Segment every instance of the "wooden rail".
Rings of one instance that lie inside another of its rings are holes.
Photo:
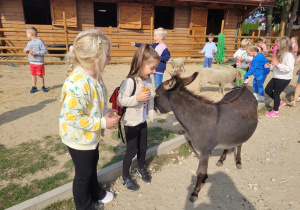
[[[205,43],[202,38],[207,38],[209,35],[192,35],[188,34],[169,34],[165,43],[167,44],[172,57],[185,57],[185,62],[199,62],[189,58],[199,58],[204,57],[203,54],[198,53]],[[153,43],[153,18],[151,18],[151,26],[150,33],[117,33],[112,31],[112,27],[109,27],[109,31],[104,33],[112,40],[112,44],[111,57],[115,58],[126,57],[132,57],[137,48],[133,47],[130,47],[130,41],[127,37],[131,36],[140,37],[140,40],[149,40],[149,44]],[[6,43],[14,41],[15,46],[0,46],[0,63],[28,63],[28,60],[22,60],[29,55],[22,52],[25,46],[21,46],[21,41],[29,41],[25,38],[21,38],[19,33],[24,31],[24,29],[20,29],[17,23],[15,23],[15,29],[0,28],[0,32],[12,32],[16,33],[16,37],[10,38],[4,37],[0,37],[0,41],[5,41]],[[49,47],[46,49],[53,51],[69,51],[69,44],[73,42],[69,37],[70,34],[78,34],[80,31],[68,30],[67,28],[67,24],[64,11],[63,14],[63,20],[64,22],[62,30],[39,30],[39,34],[44,33],[59,34],[65,38],[42,38],[45,43],[49,42],[60,44],[65,44],[66,47],[60,48]],[[236,49],[240,47],[241,40],[245,38],[249,38],[254,41],[260,38],[260,30],[257,36],[255,36],[254,31],[251,36],[241,36],[241,31],[239,28],[238,35],[226,35],[225,40],[226,46],[233,46],[234,49],[229,49],[225,50],[226,56],[228,57],[232,56]],[[59,54],[46,54],[45,57],[58,57],[62,58],[66,54]],[[63,60],[58,60],[56,61],[45,61],[45,63],[55,63],[60,64],[66,62]],[[113,60],[109,63],[126,63],[131,62],[126,60],[124,61]],[[222,21],[221,30],[221,34],[224,34],[224,21]],[[271,36],[264,38],[274,40],[279,37]],[[1,50],[10,51],[7,53],[1,53]],[[266,46],[272,46],[275,44],[267,43]],[[198,42],[195,38],[203,40]],[[188,41],[193,37],[193,41]],[[284,34],[282,30],[280,34]],[[15,59],[10,59],[11,56]],[[187,41],[181,41],[186,39]]]

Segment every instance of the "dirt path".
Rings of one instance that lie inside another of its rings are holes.
[[[187,200],[195,183],[195,173],[198,163],[196,157],[190,157],[176,165],[171,164],[163,168],[161,172],[153,173],[153,183],[148,185],[138,180],[142,188],[137,192],[128,192],[118,181],[115,187],[118,194],[117,199],[105,206],[108,209],[204,209],[299,209],[300,182],[299,177],[299,162],[300,156],[299,152],[300,122],[299,118],[300,102],[295,108],[285,107],[280,110],[280,119],[269,119],[261,116],[258,128],[252,138],[242,148],[243,170],[236,170],[233,160],[233,154],[229,155],[223,167],[219,168],[215,166],[220,151],[214,153],[211,158],[208,171],[209,177],[199,196],[199,198],[193,205]],[[14,147],[20,143],[43,139],[44,136],[58,135],[58,117],[61,105],[59,98],[62,85],[66,77],[67,68],[63,65],[46,65],[46,87],[50,88],[49,93],[38,92],[30,95],[31,82],[29,65],[21,65],[17,67],[8,65],[0,65],[0,131],[1,135],[0,143],[7,148]],[[129,64],[107,65],[104,75],[104,80],[108,88],[109,96],[117,85],[118,86],[128,73]],[[15,184],[27,183],[36,178],[41,179],[60,171],[60,167],[53,167],[35,174],[23,177],[23,181],[13,180]],[[148,125],[155,126],[160,126],[167,129],[182,130],[181,126],[176,121],[173,115],[166,115],[165,123],[156,123],[162,116],[155,116],[155,122]],[[222,95],[218,93],[217,85],[204,86],[202,95],[216,101],[221,99]],[[202,67],[195,64],[185,65],[186,72],[182,76],[188,76]],[[119,143],[111,140],[110,135],[111,131],[107,130],[105,140],[108,145]],[[290,92],[295,89],[296,76],[285,91]],[[192,90],[196,90],[198,85],[196,81],[187,87]],[[231,89],[233,85],[228,84],[225,89],[225,93]],[[270,73],[265,83],[272,77]],[[164,80],[170,78],[166,73]],[[67,155],[61,158],[70,159]],[[38,80],[38,90],[41,87]],[[169,64],[166,70],[170,71]],[[249,89],[253,91],[250,84]],[[299,64],[295,69],[300,68]],[[0,183],[1,187],[6,186]]]
[[[215,165],[220,155],[220,151],[215,151],[212,155],[209,162],[207,183],[202,188],[199,194],[199,199],[194,203],[189,202],[189,196],[193,189],[196,182],[196,172],[198,164],[197,158],[193,155],[185,159],[180,160],[179,164],[170,164],[166,166],[160,171],[153,174],[153,180],[151,184],[144,184],[140,178],[136,178],[141,187],[138,192],[128,192],[118,179],[113,189],[117,191],[117,198],[112,202],[106,205],[104,209],[156,209],[160,210],[171,209],[205,209],[207,210],[218,209],[238,210],[243,209],[276,209],[280,210],[287,209],[299,209],[300,203],[299,199],[300,191],[300,165],[299,160],[300,138],[300,102],[296,108],[284,107],[280,110],[280,118],[272,118],[260,117],[258,127],[254,134],[248,142],[243,145],[242,150],[242,158],[243,168],[240,170],[236,169],[234,159],[234,153],[229,154],[222,168]]]

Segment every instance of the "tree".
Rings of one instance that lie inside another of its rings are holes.
[[[283,26],[284,28],[283,27],[284,32],[283,35],[285,35],[285,30],[287,26],[289,15],[290,10],[292,2],[292,0],[285,0],[285,5],[284,3],[283,9],[281,14],[280,29],[279,29],[281,32],[282,28]]]
[[[266,24],[265,32],[266,36],[271,36],[272,26],[272,19],[273,7],[268,7],[267,9]]]
[[[286,32],[286,36],[290,37],[293,25],[294,25],[294,20],[296,16],[297,11],[299,8],[299,0],[294,0],[293,7],[290,20],[288,24],[288,26]]]

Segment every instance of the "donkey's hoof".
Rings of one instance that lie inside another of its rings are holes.
[[[216,164],[216,166],[220,167],[224,165],[223,164],[221,161],[218,161]]]
[[[237,169],[242,169],[242,164],[236,164]]]
[[[196,201],[198,197],[194,196],[191,195],[189,200],[191,201],[189,202],[195,202]]]

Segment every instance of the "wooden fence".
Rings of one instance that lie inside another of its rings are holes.
[[[185,57],[185,63],[200,62],[199,59],[193,59],[203,57],[204,55],[199,53],[200,49],[204,46],[207,35],[174,34],[169,34],[165,42],[168,47],[172,57]],[[148,33],[116,33],[112,31],[112,27],[109,27],[109,31],[104,33],[112,42],[112,48],[111,53],[112,61],[109,63],[129,63],[131,59],[121,59],[124,58],[129,58],[133,56],[136,48],[130,46],[130,40],[125,40],[129,36],[134,36],[138,42],[140,36],[140,40],[149,40],[149,44],[153,42],[153,18],[151,18],[151,28]],[[25,38],[21,38],[19,34],[25,30],[23,29],[19,29],[17,23],[15,23],[15,29],[8,29],[0,28],[0,35],[4,32],[16,32],[16,38],[10,38],[0,37],[0,41],[5,43],[14,41],[17,43],[17,46],[7,46],[6,44],[3,46],[0,45],[0,63],[28,63],[28,60],[24,60],[23,58],[29,56],[23,52],[24,46],[21,45],[21,41],[29,41]],[[58,48],[48,47],[48,50],[55,51],[69,51],[69,44],[75,40],[70,40],[69,35],[72,34],[78,34],[80,31],[71,30],[67,30],[67,24],[65,16],[65,13],[63,13],[64,26],[62,30],[39,30],[39,33],[51,33],[55,36],[55,34],[64,35],[64,38],[42,38],[45,43],[64,43],[66,47]],[[225,40],[226,48],[225,52],[227,57],[232,57],[233,53],[240,47],[241,39],[246,38],[250,38],[254,43],[260,36],[260,30],[257,35],[253,32],[251,36],[241,36],[241,30],[239,30],[237,36],[233,35],[226,35]],[[65,60],[56,60],[50,61],[46,59],[44,63],[52,63],[54,64],[65,63]],[[264,37],[272,41],[266,44],[268,46],[274,45],[273,40],[278,38],[274,36],[272,37]],[[46,54],[45,57],[64,57],[64,54]],[[221,34],[224,34],[224,21],[223,19],[221,29]],[[183,39],[187,41],[177,41]],[[279,34],[282,35],[283,31]]]

